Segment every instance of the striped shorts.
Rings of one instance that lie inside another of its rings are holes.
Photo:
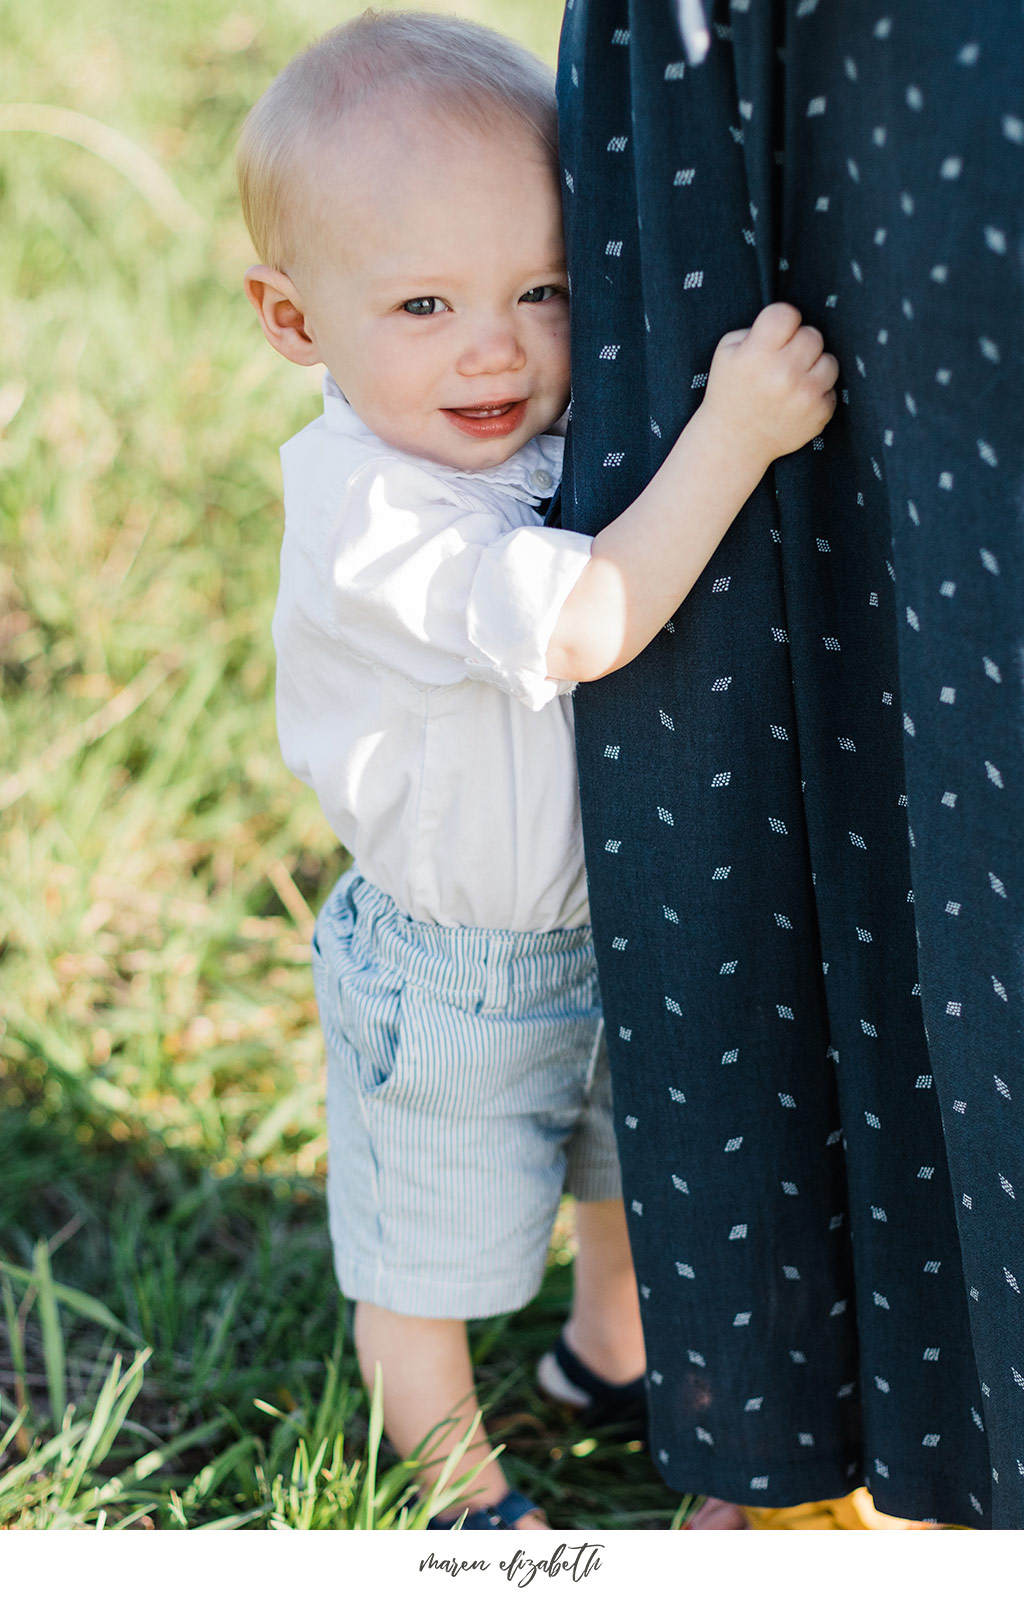
[[[344,1295],[413,1316],[476,1318],[516,1310],[532,1298],[543,1279],[551,1230],[563,1190],[587,1201],[613,1199],[621,1193],[594,955],[589,927],[538,933],[442,926],[414,921],[353,870],[339,880],[318,918],[313,950],[317,995],[328,1058],[329,1216],[337,1273]]]

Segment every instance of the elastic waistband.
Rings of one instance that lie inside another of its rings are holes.
[[[596,999],[596,969],[591,928],[586,926],[540,932],[442,925],[417,921],[400,910],[392,898],[352,869],[339,880],[320,913],[317,926],[318,943],[324,955],[341,938],[370,948],[374,961],[388,967],[406,982],[427,987],[458,1005],[519,1011],[563,991],[592,983]]]

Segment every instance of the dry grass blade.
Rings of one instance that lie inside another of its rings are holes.
[[[315,922],[314,915],[285,865],[279,858],[269,863],[266,869],[266,876],[294,921],[299,932],[306,941],[312,938]]]
[[[0,104],[0,131],[43,133],[69,141],[101,158],[127,178],[143,196],[167,227],[173,230],[199,231],[204,225],[204,219],[184,198],[158,162],[125,135],[92,117],[65,107],[41,104]]]

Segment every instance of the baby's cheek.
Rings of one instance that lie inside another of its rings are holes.
[[[567,387],[570,380],[570,352],[568,327],[563,330],[557,330],[552,333],[551,343],[554,353],[553,365],[559,380]]]

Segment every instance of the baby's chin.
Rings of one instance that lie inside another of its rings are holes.
[[[386,418],[363,419],[386,444],[408,456],[457,471],[483,471],[503,465],[537,435],[549,431],[559,431],[560,418],[549,419],[545,411],[530,413],[531,407],[508,432],[490,437],[474,437],[471,432],[453,422],[451,413],[442,410],[436,413],[427,426],[415,428],[390,427]]]
[[[482,471],[502,465],[518,452],[533,434],[525,430],[504,439],[474,440],[465,438],[452,431],[454,436],[450,443],[446,439],[423,441],[421,448],[399,444],[399,448],[437,465],[460,471]]]

